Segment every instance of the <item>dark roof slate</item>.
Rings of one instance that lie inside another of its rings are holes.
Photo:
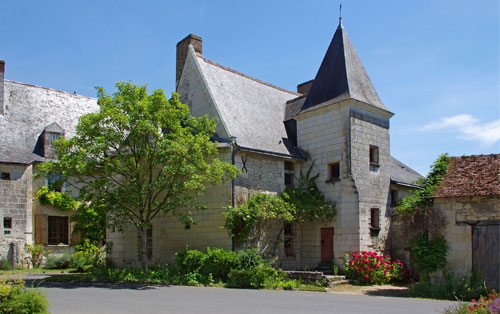
[[[391,156],[391,161],[390,176],[392,181],[397,184],[401,184],[401,183],[409,185],[414,185],[417,180],[423,177],[419,173],[412,169],[395,158]]]
[[[324,58],[301,110],[304,111],[327,101],[337,102],[348,99],[355,99],[367,103],[384,110],[389,111],[381,101],[357,54],[344,29],[341,23],[339,25]]]
[[[448,158],[449,165],[447,174],[443,178],[439,185],[437,190],[433,193],[433,197],[450,197],[473,196],[479,196],[500,195],[500,154],[492,154],[488,155],[478,155],[455,157]]]

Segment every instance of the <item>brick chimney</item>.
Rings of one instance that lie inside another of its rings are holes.
[[[179,42],[177,43],[176,54],[176,88],[180,79],[187,55],[189,45],[191,45],[197,53],[202,54],[202,38],[193,34],[189,34],[189,35]]]
[[[5,62],[4,60],[0,60],[0,113],[2,116],[5,112],[4,107],[4,80],[5,66]]]
[[[311,87],[314,81],[315,80],[309,80],[309,81],[302,83],[298,85],[297,86],[297,92],[301,94],[308,94]]]

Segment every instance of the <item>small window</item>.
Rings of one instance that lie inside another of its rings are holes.
[[[370,228],[372,232],[378,233],[378,232],[380,229],[379,218],[380,212],[379,208],[371,208],[370,213],[371,214],[370,221]]]
[[[60,244],[69,245],[69,217],[53,216],[48,216],[48,245],[58,245]]]
[[[284,248],[285,256],[294,256],[293,247],[294,237],[293,228],[292,224],[285,224],[284,231]]]
[[[4,229],[11,229],[12,227],[12,218],[10,217],[4,217],[3,221],[3,225]]]
[[[147,242],[146,246],[147,250],[147,259],[150,260],[152,259],[153,249],[153,231],[151,226],[147,231]]]
[[[51,190],[57,192],[61,192],[63,189],[63,183],[61,179],[61,175],[58,173],[51,173],[53,174],[49,174],[46,181],[47,187]]]
[[[1,180],[11,180],[11,176],[10,173],[4,172],[2,172],[1,175]]]
[[[61,138],[62,134],[50,132],[48,132],[47,137],[50,144],[51,145],[53,145],[54,141],[55,140]]]
[[[285,161],[284,164],[285,170],[285,174],[284,178],[285,182],[285,186],[293,186],[294,176],[294,166],[293,162],[287,161]]]
[[[397,190],[391,190],[391,207],[395,207],[399,205],[398,192]]]
[[[376,166],[380,165],[379,164],[379,147],[370,145],[369,152],[370,164]]]
[[[328,180],[329,182],[333,181],[337,181],[340,180],[340,166],[339,162],[333,162],[335,163],[330,163],[328,166],[328,172],[329,170],[328,176]]]

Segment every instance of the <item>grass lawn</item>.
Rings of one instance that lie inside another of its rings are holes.
[[[76,269],[66,268],[68,269],[54,269],[34,268],[29,268],[31,269],[26,269],[6,270],[0,270],[0,276],[6,275],[21,274],[28,274],[32,273],[41,274],[50,274],[69,273],[76,272]]]

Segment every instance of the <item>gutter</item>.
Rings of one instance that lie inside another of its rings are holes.
[[[390,182],[399,185],[413,188],[422,189],[422,186],[398,181],[391,179]]]

